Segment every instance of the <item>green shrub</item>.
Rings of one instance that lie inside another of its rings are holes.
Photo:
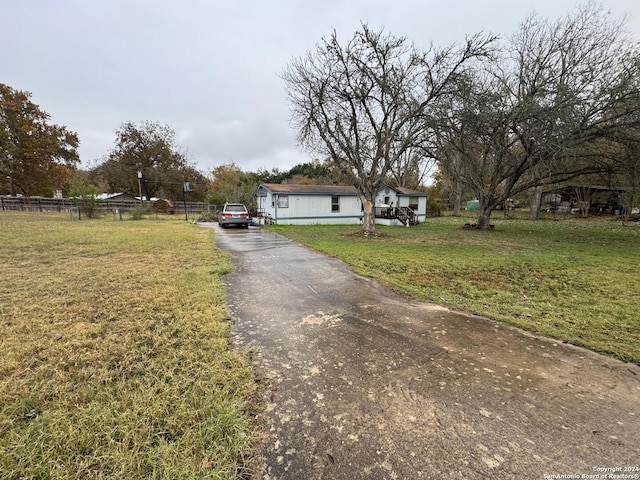
[[[142,205],[136,207],[132,210],[129,211],[132,220],[139,220],[143,219],[145,215],[149,215],[151,212],[150,206]]]

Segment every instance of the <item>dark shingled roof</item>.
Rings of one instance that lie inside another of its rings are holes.
[[[415,196],[427,196],[427,193],[421,191],[409,189],[401,187],[390,187],[392,188],[404,195]]]
[[[328,185],[311,185],[289,184],[281,184],[265,183],[261,185],[274,193],[293,194],[328,195],[356,195],[356,189],[352,186]]]

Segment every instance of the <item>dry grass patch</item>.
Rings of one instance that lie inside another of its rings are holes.
[[[247,399],[254,394],[255,384],[247,357],[229,349],[227,322],[220,276],[231,268],[227,256],[213,247],[211,230],[198,228],[176,219],[134,221],[70,221],[68,216],[3,213],[0,219],[3,241],[0,245],[0,268],[3,273],[0,296],[0,479],[42,478],[63,479],[109,478],[240,478],[247,473],[252,440]]]

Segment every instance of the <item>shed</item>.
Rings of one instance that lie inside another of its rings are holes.
[[[475,199],[466,202],[466,210],[469,211],[478,211],[479,209],[479,200]]]

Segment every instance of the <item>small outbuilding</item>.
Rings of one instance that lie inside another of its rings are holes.
[[[363,206],[354,186],[326,185],[302,185],[265,183],[260,185],[255,194],[258,207],[257,216],[259,222],[287,225],[322,224],[360,224],[363,220]],[[390,225],[414,225],[425,220],[426,216],[427,194],[419,191],[384,185],[376,195],[374,212],[376,219],[376,223]]]

